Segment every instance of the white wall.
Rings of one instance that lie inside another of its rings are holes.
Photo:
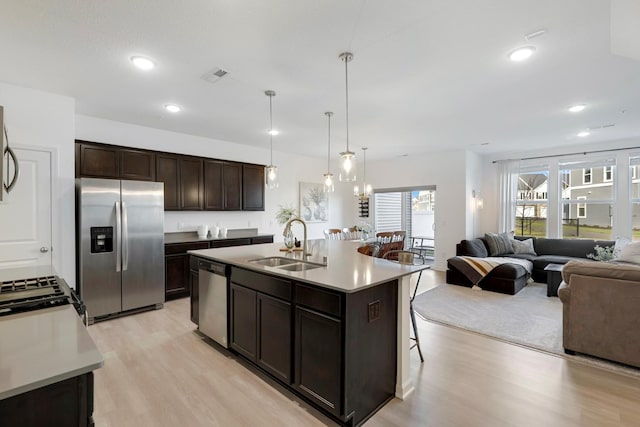
[[[52,230],[53,264],[57,272],[73,287],[75,282],[75,269],[74,172],[74,124],[75,102],[72,98],[16,86],[0,82],[0,104],[5,107],[5,120],[11,144],[25,146],[44,147],[52,150],[54,166],[52,205]]]
[[[467,181],[466,176],[468,152],[463,151],[451,151],[425,154],[367,163],[368,179],[374,189],[384,189],[436,185],[435,232],[435,240],[436,254],[434,268],[440,270],[446,269],[446,259],[455,255],[455,244],[467,237],[470,232],[467,228],[467,218],[470,213],[468,209]],[[354,221],[358,222],[356,213]],[[352,195],[348,196],[353,199]]]
[[[279,168],[279,188],[274,190],[265,189],[265,212],[165,212],[165,232],[183,231],[177,226],[182,223],[194,226],[201,223],[228,228],[258,228],[260,233],[273,233],[277,242],[282,240],[282,228],[274,218],[279,205],[299,207],[299,182],[321,182],[326,166],[326,160],[278,152],[274,152],[273,161]],[[261,164],[266,164],[269,160],[269,150],[218,140],[167,131],[80,115],[76,115],[76,138],[89,141],[215,158]],[[309,238],[323,238],[323,230],[333,225],[344,224],[347,217],[344,213],[342,199],[332,194],[329,201],[329,221],[325,223],[312,223],[308,225]],[[302,237],[302,232],[298,225],[294,225],[294,233]],[[265,148],[268,141],[265,135]],[[196,230],[193,226],[188,230]]]

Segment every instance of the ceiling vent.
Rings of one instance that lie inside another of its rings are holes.
[[[225,70],[220,68],[214,68],[203,75],[202,74],[201,79],[213,84],[217,82],[228,74],[228,71]]]

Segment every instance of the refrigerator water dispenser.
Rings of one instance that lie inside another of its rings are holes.
[[[113,252],[113,227],[90,227],[91,239],[91,253],[98,253]]]

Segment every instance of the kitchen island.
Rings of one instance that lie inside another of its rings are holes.
[[[103,366],[103,358],[72,304],[67,304],[37,310],[0,316],[0,425],[92,425],[91,417],[93,410],[93,380],[92,371]],[[28,268],[0,270],[0,282],[13,281],[36,277],[55,276],[56,272],[50,267],[32,267]]]
[[[357,253],[359,242],[323,240],[309,241],[310,256],[304,258],[301,252],[281,252],[279,243],[250,246],[190,251],[192,262],[217,262],[223,265],[228,279],[228,343],[231,350],[253,363],[342,425],[360,425],[393,397],[405,398],[413,389],[409,375],[409,276],[429,266],[403,265]]]

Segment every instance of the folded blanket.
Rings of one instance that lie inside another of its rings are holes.
[[[522,265],[530,275],[533,267],[532,262],[528,260],[504,257],[486,257],[482,258],[478,257],[459,256],[448,259],[449,264],[467,277],[473,285],[477,285],[489,272],[499,265],[508,263]]]

